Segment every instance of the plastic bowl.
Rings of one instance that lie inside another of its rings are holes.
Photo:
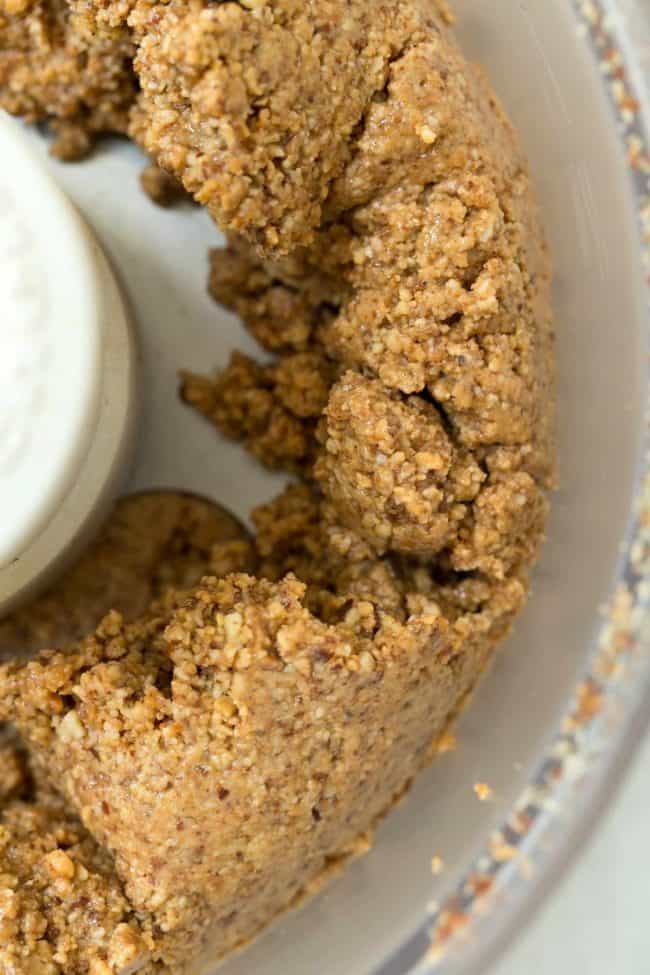
[[[650,691],[650,643],[646,638],[650,592],[650,466],[647,441],[648,373],[648,257],[650,155],[647,98],[647,0],[500,0],[496,3],[455,0],[459,33],[468,54],[484,64],[523,137],[538,184],[556,268],[562,488],[554,499],[549,535],[529,605],[460,723],[457,747],[421,775],[410,794],[379,829],[373,849],[305,907],[282,918],[252,946],[220,967],[221,975],[415,975],[481,972],[521,926],[585,837],[615,785],[647,720]],[[187,208],[175,213],[159,211],[137,190],[138,153],[133,147],[116,143],[84,165],[53,168],[107,245],[136,307],[144,358],[144,422],[132,488],[175,487],[213,496],[245,518],[251,506],[278,491],[278,480],[260,471],[237,446],[225,443],[176,400],[176,370],[183,367],[202,371],[225,362],[232,346],[255,350],[236,320],[205,296],[206,247],[218,241],[207,215]],[[473,787],[478,782],[490,786],[492,801],[479,802]],[[441,857],[446,869],[433,876],[432,857]]]

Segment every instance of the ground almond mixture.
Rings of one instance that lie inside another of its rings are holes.
[[[15,655],[51,645],[28,663],[13,659],[0,668],[0,717],[21,733],[0,749],[5,854],[0,842],[0,875],[7,875],[7,939],[0,939],[0,970],[12,975],[120,975],[191,972],[242,944],[350,857],[368,848],[368,834],[431,756],[526,599],[528,573],[541,544],[555,471],[553,352],[548,259],[528,171],[514,133],[482,73],[465,62],[452,37],[447,5],[433,0],[249,0],[214,4],[203,0],[76,0],[8,5],[0,18],[0,104],[67,134],[127,129],[171,180],[150,169],[144,183],[153,198],[180,184],[207,208],[228,234],[227,246],[211,254],[210,291],[236,312],[271,357],[263,365],[237,352],[218,376],[183,375],[181,395],[227,436],[240,440],[262,463],[290,470],[296,479],[281,496],[253,511],[254,538],[232,532],[197,543],[189,512],[170,519],[184,528],[186,567],[163,572],[168,542],[124,509],[120,546],[110,530],[94,552],[107,567],[121,551],[129,599],[108,588],[95,603],[86,571],[0,627]],[[79,912],[60,907],[87,881]],[[70,621],[63,641],[54,634],[57,615]]]
[[[148,610],[151,603],[162,598],[169,589],[190,588],[208,571],[219,572],[239,571],[250,568],[250,544],[241,525],[225,510],[207,500],[171,491],[138,493],[118,501],[97,539],[75,565],[50,589],[29,604],[0,620],[0,660],[19,654],[32,655],[41,650],[62,647],[92,631],[106,613],[117,608],[127,620],[136,619]]]

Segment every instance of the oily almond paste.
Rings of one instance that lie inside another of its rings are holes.
[[[45,634],[51,648],[27,662],[13,659],[0,668],[0,717],[20,732],[0,749],[0,969],[16,975],[119,975],[192,972],[199,957],[215,960],[240,945],[367,843],[367,834],[435,751],[435,741],[457,713],[526,599],[529,572],[542,540],[555,469],[553,353],[549,263],[527,167],[515,134],[483,74],[465,61],[452,36],[447,5],[431,0],[248,0],[0,0],[0,105],[55,128],[57,152],[73,156],[102,131],[128,132],[159,166],[206,207],[228,235],[226,247],[211,254],[210,293],[237,313],[268,354],[264,365],[237,352],[218,376],[183,375],[181,396],[226,435],[241,441],[261,462],[293,473],[285,493],[252,513],[255,535],[231,537],[227,554],[204,553],[188,576],[150,592],[135,614],[115,597],[99,624],[78,628],[67,643]]]

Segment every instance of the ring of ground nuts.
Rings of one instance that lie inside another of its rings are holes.
[[[10,965],[63,957],[64,970],[95,975],[175,972],[210,941],[222,954],[247,941],[300,894],[315,888],[343,858],[367,848],[367,833],[409,784],[469,694],[525,597],[526,575],[544,531],[547,489],[554,481],[552,324],[548,306],[549,267],[528,174],[514,133],[479,72],[468,68],[447,31],[448,13],[442,0],[216,0],[13,0],[0,19],[0,100],[19,113],[56,122],[60,139],[125,127],[159,165],[205,205],[228,234],[227,246],[212,254],[210,290],[237,313],[274,359],[263,365],[237,352],[221,376],[184,376],[183,396],[266,463],[292,470],[301,480],[251,515],[257,533],[209,556],[214,571],[188,592],[171,587],[138,621],[110,612],[92,635],[64,651],[0,667],[0,718],[14,722],[27,742],[38,782],[53,780],[67,798],[61,810],[39,795],[25,837],[23,808],[7,812],[0,855],[21,871],[0,893],[12,906],[11,931],[0,946]],[[59,851],[59,823],[72,815],[68,846]],[[69,889],[78,914],[50,894]],[[91,897],[74,896],[81,876]]]

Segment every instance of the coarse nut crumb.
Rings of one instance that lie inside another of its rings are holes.
[[[135,48],[129,32],[123,27],[106,33],[89,30],[84,22],[83,3],[77,11],[65,0],[4,0],[0,6],[0,107],[11,114],[25,117],[28,121],[51,123],[55,138],[52,144],[53,153],[63,159],[76,160],[87,156],[97,135],[103,132],[125,133],[129,124],[129,113],[137,92],[137,83],[132,64]]]
[[[34,786],[26,772],[21,793],[9,795],[6,790],[4,757],[0,752],[0,971],[17,975],[71,975],[78,972],[99,975],[173,975],[167,968],[150,961],[149,947],[153,942],[151,930],[137,920],[118,880],[112,858],[88,833],[66,803],[45,784]],[[19,742],[13,740],[14,762],[25,766],[26,756]]]
[[[431,870],[434,876],[439,876],[443,872],[444,868],[444,862],[441,857],[436,855],[432,858],[431,865]]]
[[[187,196],[186,192],[175,177],[165,172],[157,166],[152,164],[144,168],[140,175],[140,181],[142,188],[152,201],[164,208],[172,206]]]
[[[83,555],[51,589],[30,603],[0,620],[0,656],[30,655],[42,649],[61,647],[93,630],[108,611],[118,609],[129,620],[144,614],[152,600],[160,599],[168,589],[181,589],[191,586],[217,565],[221,574],[252,568],[245,532],[239,522],[217,505],[191,495],[169,491],[139,493],[118,501],[97,539]]]
[[[482,802],[492,801],[494,794],[492,788],[486,783],[476,783],[473,788],[478,799]]]
[[[436,745],[438,754],[446,754],[456,749],[457,745],[457,740],[455,735],[451,731],[447,730],[438,738]]]

